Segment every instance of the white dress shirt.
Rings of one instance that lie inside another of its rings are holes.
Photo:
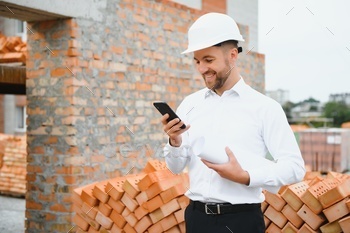
[[[261,203],[264,199],[262,192],[263,188],[276,193],[281,186],[301,181],[305,174],[304,162],[294,135],[287,121],[284,111],[277,102],[251,88],[241,79],[231,89],[226,91],[220,96],[207,88],[198,91],[186,97],[177,109],[177,113],[184,123],[191,125],[190,129],[182,134],[182,146],[173,148],[168,142],[164,149],[167,167],[175,173],[179,173],[188,165],[190,181],[190,186],[186,194],[191,200],[220,203],[229,202],[233,204],[244,203]],[[206,139],[204,147],[199,149],[209,148],[221,154],[224,149],[225,145],[229,147],[244,170],[250,174],[250,182],[248,186],[237,183],[221,177],[218,173],[206,166],[196,152],[198,148],[192,149],[198,139],[203,137]],[[274,161],[265,158],[269,151]],[[212,141],[221,142],[213,146]]]

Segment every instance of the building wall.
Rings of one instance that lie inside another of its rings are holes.
[[[257,51],[259,51],[258,48],[258,0],[235,0],[233,1],[227,0],[227,13],[233,17],[238,23],[249,26],[249,30],[250,40],[248,44],[247,43],[248,50]]]
[[[72,217],[71,194],[74,188],[100,180],[137,171],[143,168],[149,158],[161,158],[162,148],[166,141],[166,136],[159,121],[160,115],[152,105],[153,101],[166,101],[175,109],[183,98],[191,92],[201,89],[204,85],[201,77],[195,73],[192,56],[179,54],[187,47],[187,28],[202,12],[169,1],[109,0],[106,9],[101,9],[105,16],[102,23],[82,18],[29,23],[27,73],[27,107],[28,119],[27,138],[28,150],[26,209],[26,219],[27,232],[66,232],[70,230]],[[259,91],[264,92],[264,55],[255,53],[243,53],[239,64],[241,72],[247,82]],[[240,25],[243,34],[248,34],[248,28]]]

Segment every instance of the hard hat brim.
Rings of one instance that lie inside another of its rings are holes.
[[[205,43],[199,44],[198,44],[195,46],[190,46],[184,51],[180,54],[184,54],[200,50],[211,47],[222,42],[230,40],[234,40],[243,42],[245,41],[242,37],[238,39],[236,38],[227,38],[217,39],[214,41],[209,41]]]

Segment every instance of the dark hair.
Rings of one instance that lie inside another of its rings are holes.
[[[222,42],[215,45],[214,46],[220,47],[226,45],[230,45],[234,47],[235,48],[237,48],[238,52],[239,53],[243,51],[241,46],[240,48],[238,45],[238,41],[236,40],[228,40],[223,42]]]

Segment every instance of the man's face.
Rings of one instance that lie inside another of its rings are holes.
[[[225,57],[225,54],[220,47],[210,47],[205,49],[194,52],[194,58],[196,65],[197,69],[202,76],[206,84],[209,89],[216,90],[221,89],[224,85],[230,74],[230,65],[227,57]]]

